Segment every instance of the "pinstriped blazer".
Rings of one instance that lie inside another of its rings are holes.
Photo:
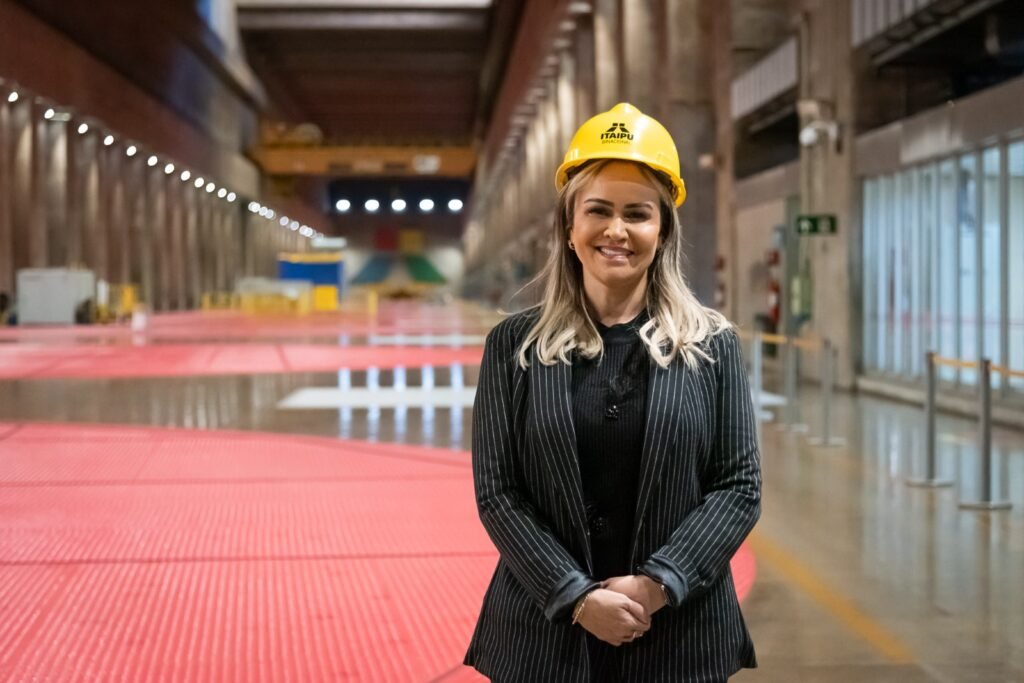
[[[654,614],[651,630],[642,638],[621,647],[624,680],[639,683],[723,682],[740,668],[757,666],[753,646],[740,611],[729,566],[730,559],[759,518],[761,483],[755,421],[738,339],[731,329],[707,339],[705,349],[712,358],[691,369],[678,360],[665,369],[651,361],[645,432],[631,554],[635,573],[645,573],[666,586],[669,605]],[[584,683],[591,679],[583,629],[570,623],[574,602],[604,578],[592,576],[592,559],[572,422],[571,367],[561,363],[546,367],[535,359],[525,371],[517,365],[517,349],[537,314],[529,311],[504,320],[490,332],[486,341],[473,417],[472,457],[477,506],[483,524],[500,555],[464,662],[499,683]]]

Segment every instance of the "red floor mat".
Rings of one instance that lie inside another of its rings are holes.
[[[494,323],[493,315],[483,320],[479,314],[452,307],[446,308],[392,305],[385,307],[377,317],[354,313],[322,313],[299,317],[251,316],[235,312],[208,312],[164,313],[150,316],[145,335],[134,334],[128,324],[104,325],[0,327],[0,341],[53,343],[79,341],[118,343],[132,343],[133,339],[187,342],[191,339],[215,339],[249,341],[264,341],[331,336],[414,334],[485,334]]]
[[[100,681],[483,681],[460,663],[497,556],[476,516],[468,454],[454,450],[263,434],[90,426],[0,423],[0,680]],[[737,586],[751,585],[753,565],[737,555]]]
[[[347,347],[320,345],[203,344],[129,346],[51,345],[0,345],[0,379],[91,378],[183,376],[301,372],[331,372],[344,368],[359,370],[368,368],[417,367],[426,365],[479,364],[483,354],[480,347],[455,348],[437,347]]]

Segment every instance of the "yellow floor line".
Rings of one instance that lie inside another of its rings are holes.
[[[894,664],[909,664],[916,661],[908,646],[881,624],[863,612],[852,602],[787,551],[755,532],[750,536],[749,541],[758,561],[766,564],[807,593],[812,599],[849,629],[869,644],[890,662]]]

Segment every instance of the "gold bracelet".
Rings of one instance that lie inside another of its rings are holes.
[[[585,607],[586,602],[589,597],[590,593],[587,593],[582,599],[574,611],[572,622],[573,625],[577,624],[579,619],[582,614]]]

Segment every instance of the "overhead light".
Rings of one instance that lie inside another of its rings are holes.
[[[48,108],[44,113],[44,119],[49,120],[53,119],[55,115],[56,111],[52,108]]]
[[[175,168],[174,164],[170,163],[169,163],[165,165],[164,170],[165,174],[170,175],[174,173],[175,169]]]
[[[420,210],[424,213],[429,213],[433,211],[435,205],[432,199],[427,198],[420,201],[419,206]]]
[[[191,178],[191,173],[187,170],[183,170],[180,176],[181,181],[186,182]]]
[[[262,207],[255,201],[251,201],[248,205],[248,210],[253,213],[258,213]]]
[[[103,145],[108,147],[113,145],[115,141],[115,140],[114,136],[108,134],[104,139],[103,141]]]
[[[297,221],[292,220],[290,224],[290,229],[295,230],[299,229],[300,225],[301,224]]]
[[[336,202],[335,206],[338,212],[345,213],[349,211],[351,207],[351,202],[346,199],[340,199]]]
[[[464,205],[462,200],[456,198],[449,201],[448,206],[449,210],[454,213],[461,211]]]
[[[569,32],[573,31],[576,27],[576,23],[573,19],[568,19],[563,21],[559,25],[559,29],[563,32]]]
[[[282,227],[284,227],[288,226],[289,222],[290,222],[288,217],[286,216],[282,216],[279,222]]]
[[[266,207],[261,207],[257,210],[260,216],[265,218],[269,217],[270,213],[270,210]]]
[[[273,210],[268,208],[267,211],[266,216],[269,220],[273,220],[274,219],[276,214]]]
[[[137,153],[137,147],[134,145],[130,145],[126,150],[126,155],[129,157],[134,157]]]
[[[80,135],[84,135],[88,132],[89,128],[88,124],[87,123],[83,123],[77,128],[78,132]]]
[[[12,91],[8,96],[7,101],[10,103],[14,103],[18,101],[19,97],[19,93],[15,91]]]
[[[232,203],[237,199],[237,195],[233,192],[229,192],[227,195],[227,201],[231,203]]]
[[[155,167],[158,163],[158,159],[155,155],[151,155],[148,159],[146,164],[150,167]]]
[[[366,211],[370,213],[374,213],[379,210],[380,206],[380,202],[375,199],[370,199],[365,202],[364,207]]]
[[[400,213],[405,211],[407,205],[405,200],[400,199],[393,200],[391,205],[392,211],[396,213]]]
[[[215,191],[216,187],[215,183],[211,181],[211,182],[207,183],[205,189],[207,193],[212,193]]]
[[[580,1],[569,2],[568,13],[571,15],[585,15],[591,13],[592,7],[590,2]]]
[[[220,188],[217,193],[218,198],[224,199],[227,195],[227,190],[224,188]]]
[[[194,186],[198,189],[203,187],[205,183],[205,179],[201,177],[197,177],[195,181],[194,182]]]

